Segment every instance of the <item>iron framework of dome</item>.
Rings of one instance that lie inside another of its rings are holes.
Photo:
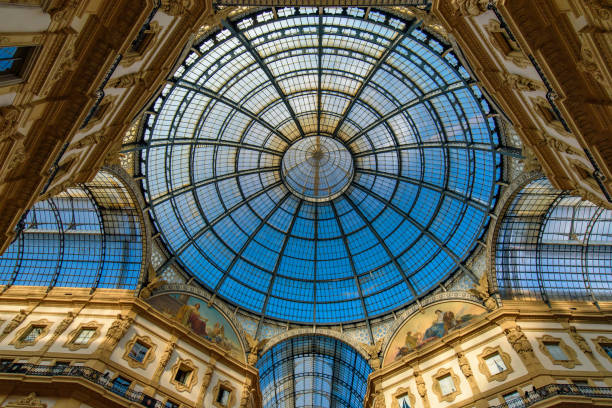
[[[156,227],[174,262],[224,300],[267,318],[317,324],[361,321],[393,311],[425,295],[461,266],[487,225],[498,194],[497,182],[501,177],[500,140],[491,109],[450,46],[419,27],[420,22],[365,8],[285,8],[274,11],[265,9],[234,21],[224,21],[222,29],[198,41],[151,107],[143,131],[144,148],[141,154],[142,187]]]

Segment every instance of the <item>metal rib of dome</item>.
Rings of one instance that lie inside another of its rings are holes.
[[[417,21],[404,20],[381,11],[356,8],[289,8],[260,11],[236,21],[224,21],[224,28],[198,42],[153,105],[142,135],[146,146],[142,154],[143,187],[157,229],[176,262],[201,283],[227,301],[268,318],[319,324],[358,321],[399,309],[427,293],[458,268],[473,249],[486,224],[497,195],[501,161],[496,124],[485,101],[450,48],[420,28]],[[283,159],[297,143],[312,137],[324,139],[327,148],[338,145],[347,151],[352,162],[340,154],[329,166],[319,151],[299,175],[283,176]],[[297,190],[315,182],[314,167],[329,173],[325,189]]]

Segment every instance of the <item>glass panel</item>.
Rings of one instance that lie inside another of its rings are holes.
[[[548,351],[553,359],[555,360],[562,361],[566,361],[569,359],[568,358],[560,346],[559,343],[545,343],[545,346]]]
[[[488,368],[491,375],[493,375],[497,374],[506,370],[506,368],[505,364],[500,355],[496,353],[496,354],[493,355],[486,358],[485,359]]]
[[[143,252],[140,219],[130,194],[118,178],[108,172],[100,171],[91,182],[71,188],[50,199],[37,202],[25,217],[23,228],[18,237],[0,257],[0,284],[17,285],[70,287],[136,289],[142,266]]]
[[[518,193],[504,216],[498,237],[495,254],[497,282],[503,298],[577,301],[610,300],[612,292],[612,244],[612,211],[598,207],[592,203],[553,188],[548,180],[540,179],[531,182]]]
[[[139,362],[143,361],[149,349],[149,347],[137,341],[132,348],[128,356],[133,359]]]
[[[45,327],[46,326],[33,326],[22,339],[22,342],[28,343],[32,343],[33,342],[38,338],[43,331]]]
[[[87,344],[96,331],[95,329],[83,328],[78,334],[73,343],[77,345]]]
[[[259,359],[257,364],[260,374],[260,384],[262,391],[264,408],[327,407],[362,408],[367,385],[367,378],[372,370],[366,361],[348,345],[332,338],[312,335],[292,338],[276,345]]]
[[[440,387],[441,392],[443,396],[451,394],[455,392],[456,388],[453,380],[451,376],[450,375],[446,375],[446,376],[438,378],[438,380]]]
[[[406,395],[398,398],[398,404],[399,408],[411,408],[410,405],[410,403],[408,395]]]
[[[147,147],[141,151],[143,184],[157,229],[180,266],[221,297],[252,312],[280,320],[307,323],[351,322],[388,313],[423,296],[449,275],[468,257],[488,223],[488,214],[496,202],[501,161],[496,123],[450,48],[422,29],[406,30],[411,24],[381,10],[323,8],[320,15],[304,8],[282,8],[277,14],[263,9],[237,19],[234,30],[224,28],[195,43],[202,55],[191,54],[174,75],[174,82],[153,105],[154,114],[147,117]]]

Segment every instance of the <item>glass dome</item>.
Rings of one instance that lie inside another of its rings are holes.
[[[267,318],[318,324],[358,321],[391,312],[426,294],[461,266],[482,233],[497,195],[501,161],[496,123],[486,102],[450,47],[419,27],[419,22],[366,8],[285,8],[259,11],[235,21],[224,21],[222,29],[198,41],[152,106],[143,131],[145,147],[140,158],[144,192],[157,228],[174,261],[198,281],[226,301]]]

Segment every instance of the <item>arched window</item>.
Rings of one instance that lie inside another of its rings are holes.
[[[497,239],[495,258],[496,276],[500,292],[503,298],[553,300],[582,300],[593,301],[610,300],[612,291],[612,212],[561,191],[554,189],[546,179],[539,179],[529,183],[515,197],[503,218]]]
[[[143,243],[140,219],[132,198],[120,180],[109,172],[101,171],[92,182],[72,188],[52,198],[36,203],[26,216],[21,230],[16,239],[0,258],[0,284],[36,286],[135,289],[138,284],[143,262]]]
[[[306,335],[288,339],[276,345],[264,354],[257,364],[259,371],[264,408],[299,407],[362,407],[367,385],[367,379],[372,370],[365,359],[347,344],[333,338],[317,335]]]

